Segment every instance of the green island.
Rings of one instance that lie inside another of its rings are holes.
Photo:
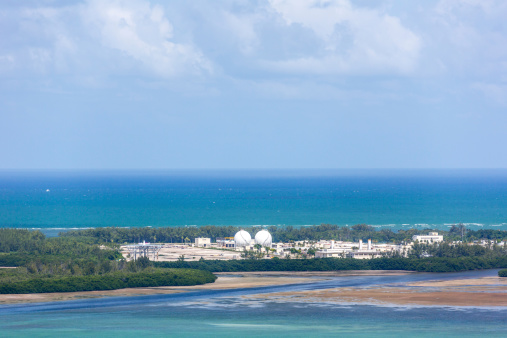
[[[445,240],[440,243],[415,243],[405,255],[390,253],[378,258],[366,259],[342,258],[315,258],[315,252],[308,251],[307,255],[283,259],[278,258],[262,259],[254,254],[244,254],[241,259],[187,261],[183,259],[170,262],[151,261],[146,257],[126,259],[120,251],[121,245],[143,241],[159,243],[185,243],[199,237],[209,237],[214,239],[227,236],[238,231],[240,227],[222,226],[205,226],[201,227],[145,228],[98,228],[63,232],[57,237],[46,237],[42,232],[0,227],[0,294],[38,293],[110,290],[135,287],[186,286],[213,283],[217,278],[212,272],[283,271],[387,270],[397,270],[435,272],[448,272],[496,268],[507,269],[507,247],[495,244],[507,239],[507,231],[486,229],[474,231],[464,231],[462,226],[453,226],[448,232],[442,232]],[[286,241],[333,239],[349,241],[371,239],[378,241],[395,243],[409,240],[412,236],[424,233],[432,229],[418,230],[400,230],[396,232],[386,229],[379,230],[364,224],[347,227],[326,224],[310,227],[267,227],[277,241]],[[488,239],[487,247],[475,242]],[[500,270],[499,276],[507,277],[507,270]],[[255,228],[242,228],[253,232]]]

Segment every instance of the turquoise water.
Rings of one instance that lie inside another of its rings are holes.
[[[137,297],[114,298],[7,306],[0,306],[0,331],[3,336],[115,336],[120,335],[129,337],[155,335],[206,337],[217,336],[229,337],[238,336],[252,337],[259,336],[323,337],[340,336],[360,337],[417,336],[425,337],[446,336],[486,336],[507,337],[507,307],[493,308],[382,306],[301,302],[296,299],[287,301],[274,301],[269,299],[269,293],[280,291],[293,291],[344,286],[366,287],[374,285],[393,286],[416,280],[466,278],[495,275],[497,270],[448,274],[419,274],[404,276],[366,277],[339,277],[326,281],[303,285],[268,287],[251,289],[212,291],[201,291],[175,295],[160,295]],[[248,299],[242,296],[257,295],[263,297]]]
[[[456,223],[464,223],[470,228],[507,229],[507,170],[426,170],[326,171],[310,170],[306,171],[246,171],[86,172],[61,171],[57,172],[0,172],[0,226],[52,229],[109,226],[135,227],[140,226],[245,225],[291,225],[300,226],[327,223],[346,225],[361,223],[395,228],[428,227],[445,229]]]
[[[505,337],[507,333],[505,317],[507,314],[506,310],[448,309],[442,308],[436,309],[422,308],[406,309],[378,308],[370,306],[322,306],[315,304],[302,305],[295,303],[278,304],[268,303],[257,307],[237,306],[232,309],[222,307],[215,309],[192,308],[156,307],[141,306],[135,309],[129,308],[117,309],[85,310],[24,315],[20,318],[4,318],[11,323],[2,326],[3,336],[48,336],[55,335],[108,337],[112,336],[141,337],[166,335],[196,337],[210,337],[214,336],[237,337],[273,336],[314,337],[348,336],[365,337],[420,336],[424,337],[447,336],[490,336]]]

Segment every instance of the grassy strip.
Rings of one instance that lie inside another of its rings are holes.
[[[73,276],[42,278],[34,278],[25,281],[15,282],[0,283],[0,294],[8,294],[43,293],[112,290],[125,288],[142,287],[171,286],[182,286],[197,285],[214,282],[217,278],[213,274],[207,271],[186,269],[157,269],[149,268],[137,273],[118,272],[100,275],[82,276]]]
[[[348,258],[336,258],[294,259],[248,260],[210,261],[174,262],[153,262],[154,266],[158,267],[173,268],[186,268],[199,269],[214,272],[236,272],[259,271],[325,271],[348,270],[398,270],[428,272],[451,272],[499,268],[507,268],[507,256],[493,258],[479,257],[471,257],[451,258],[437,257],[417,259],[403,258],[389,258],[367,259],[363,260]]]

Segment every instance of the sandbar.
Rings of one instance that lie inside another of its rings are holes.
[[[372,305],[399,305],[438,306],[500,307],[507,307],[507,279],[498,277],[485,277],[470,279],[459,279],[443,281],[428,281],[412,283],[398,287],[388,286],[378,287],[378,286],[358,288],[345,287],[295,292],[281,292],[264,295],[244,296],[248,298],[268,298],[272,301],[283,302],[292,302],[331,303],[345,305],[359,304]]]

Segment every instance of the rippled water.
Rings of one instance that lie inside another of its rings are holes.
[[[507,306],[496,308],[381,306],[298,302],[275,302],[266,297],[258,299],[247,299],[242,296],[284,291],[292,291],[345,286],[367,287],[373,285],[397,285],[418,280],[468,278],[496,275],[496,270],[458,273],[434,274],[425,273],[401,276],[351,277],[338,277],[316,283],[234,290],[200,291],[181,294],[110,298],[8,306],[0,306],[0,331],[3,336],[112,336],[120,335],[130,337],[136,336],[161,335],[202,337],[221,336],[227,337],[240,336],[285,336],[289,337],[342,336],[364,337],[405,336],[507,336]]]

